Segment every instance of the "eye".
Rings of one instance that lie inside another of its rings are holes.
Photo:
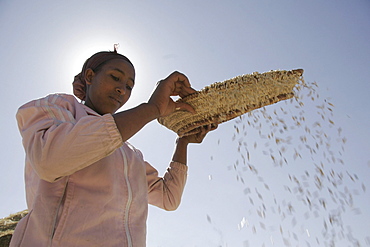
[[[120,78],[113,75],[111,75],[112,79],[116,81],[119,81],[120,79]]]
[[[126,88],[131,91],[133,88],[134,87],[129,86],[131,85],[126,85]]]

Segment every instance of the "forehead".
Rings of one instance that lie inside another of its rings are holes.
[[[105,70],[116,70],[120,72],[122,72],[128,76],[133,77],[135,76],[135,71],[133,66],[127,61],[123,59],[114,59],[107,61],[104,65],[102,69]]]

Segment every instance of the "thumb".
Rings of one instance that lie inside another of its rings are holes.
[[[176,104],[175,102],[175,110],[178,111],[187,111],[193,114],[197,113],[196,112],[194,108],[190,105],[186,103],[181,102],[177,102]]]

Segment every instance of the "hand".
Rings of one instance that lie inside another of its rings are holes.
[[[214,130],[217,129],[218,125],[219,124],[212,124],[208,125],[201,127],[201,132],[192,135],[186,136],[179,138],[179,141],[183,141],[187,143],[198,143],[198,144],[202,143],[202,142],[205,137],[209,132]]]
[[[213,124],[211,125],[203,126],[200,132],[196,134],[182,137],[177,139],[175,151],[172,160],[175,161],[179,162],[186,165],[187,163],[187,147],[189,143],[201,143],[205,137],[208,132],[216,129],[218,126],[217,124]]]
[[[158,82],[157,86],[151,97],[148,102],[148,103],[153,105],[157,107],[160,117],[166,116],[172,113],[177,110],[183,110],[191,112],[191,113],[195,113],[195,110],[189,105],[185,103],[176,103],[172,100],[170,96],[177,96],[184,97],[191,94],[196,92],[196,90],[192,89],[189,82],[188,78],[183,74],[176,71],[171,74],[166,78]]]

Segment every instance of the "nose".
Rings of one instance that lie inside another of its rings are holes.
[[[121,86],[123,87],[119,86],[121,87],[116,87],[116,92],[117,92],[121,95],[125,95],[126,91],[126,86]]]

